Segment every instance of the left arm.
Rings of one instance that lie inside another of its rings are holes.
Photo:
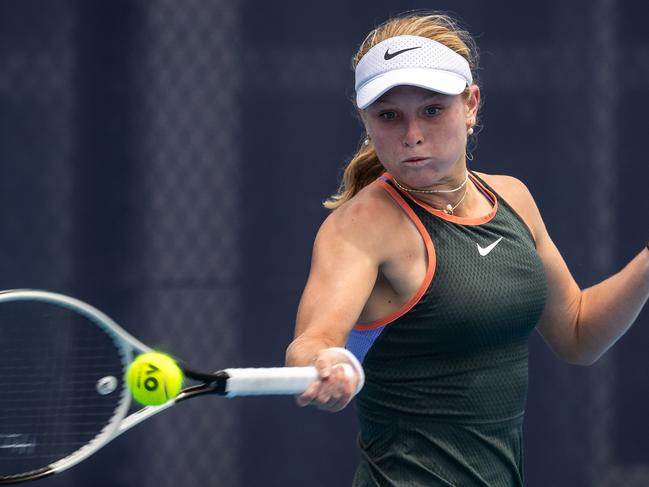
[[[548,293],[546,305],[537,329],[553,351],[561,358],[572,363],[586,365],[592,364],[606,352],[631,326],[649,298],[649,250],[644,249],[620,271],[607,279],[585,290],[580,289],[548,233],[538,209],[530,193],[520,181],[509,177],[500,179],[498,184],[530,228],[536,241],[537,251],[543,263],[548,283]]]
[[[602,356],[632,325],[649,297],[649,250],[644,249],[620,271],[607,279],[582,291],[575,282],[559,252],[543,227],[543,232],[537,235],[537,250],[543,262],[548,282],[548,300],[537,329],[554,352],[567,361],[575,364],[590,365]]]

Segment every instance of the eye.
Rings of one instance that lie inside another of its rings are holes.
[[[430,115],[433,116],[439,114],[440,110],[441,112],[441,107],[435,106],[428,106],[430,107],[426,107],[425,111],[426,115]]]
[[[398,114],[394,111],[385,111],[378,114],[379,118],[381,118],[385,120],[392,120],[396,119],[397,115]]]

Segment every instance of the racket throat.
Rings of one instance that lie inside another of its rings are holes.
[[[185,376],[197,381],[201,381],[201,383],[186,388],[179,394],[175,400],[175,402],[179,402],[201,395],[211,394],[222,395],[227,395],[227,382],[230,377],[226,372],[222,371],[212,374],[206,374],[182,367]]]

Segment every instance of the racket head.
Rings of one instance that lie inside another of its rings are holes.
[[[110,317],[84,302],[64,295],[38,290],[13,290],[0,292],[0,484],[16,483],[41,477],[64,470],[78,463],[96,451],[118,434],[121,421],[128,414],[131,398],[125,379],[126,369],[136,354],[150,349],[119,327]]]

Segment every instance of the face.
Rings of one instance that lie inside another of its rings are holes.
[[[480,96],[478,87],[474,85],[471,89],[471,94],[467,100],[461,95],[445,95],[413,86],[399,86],[391,89],[366,109],[361,112],[361,116],[379,159],[387,170],[401,182],[413,188],[422,188],[454,181],[459,178],[464,178],[466,165],[465,154],[468,128],[474,125]]]

